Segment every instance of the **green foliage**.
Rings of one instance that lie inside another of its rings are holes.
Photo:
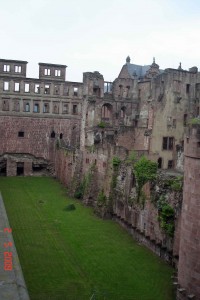
[[[171,184],[172,185],[170,185],[173,190],[176,191],[182,191],[183,185],[183,176],[178,176],[180,177],[175,178]]]
[[[142,188],[146,182],[156,179],[157,171],[157,163],[153,162],[154,161],[149,160],[144,156],[142,156],[134,165],[134,173],[136,178],[137,186],[137,201],[140,202],[141,200],[143,207],[144,205],[145,198],[142,194]]]
[[[132,150],[129,155],[126,161],[126,163],[130,164],[134,164],[135,163],[137,159],[137,155],[135,151],[133,150]]]
[[[196,125],[200,124],[200,118],[193,118],[189,120],[188,123],[188,124],[192,125]]]
[[[119,157],[115,156],[114,156],[112,160],[112,163],[113,167],[118,167],[120,165],[121,161]]]
[[[105,205],[107,201],[107,198],[105,194],[104,195],[104,190],[102,189],[98,194],[97,198],[97,202],[99,206]]]
[[[175,214],[174,210],[169,204],[165,203],[164,202],[159,212],[159,220],[161,228],[171,237],[173,237],[175,228],[174,221]]]
[[[102,121],[98,124],[99,129],[100,128],[105,128],[106,127],[106,123]]]
[[[86,190],[91,182],[92,176],[92,172],[94,169],[94,165],[92,164],[88,172],[85,174],[81,183],[77,188],[74,194],[74,197],[77,199],[82,199]]]

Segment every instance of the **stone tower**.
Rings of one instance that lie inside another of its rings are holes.
[[[179,285],[177,299],[200,299],[200,125],[193,125],[190,129],[188,134],[185,139],[185,144],[184,187],[183,199],[181,232],[180,247],[179,257],[178,280]],[[194,119],[198,121],[198,118]]]

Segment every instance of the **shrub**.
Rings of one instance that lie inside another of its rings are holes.
[[[103,128],[107,127],[106,126],[106,123],[102,121],[98,124],[98,127]]]
[[[114,167],[118,167],[120,165],[121,161],[119,157],[115,156],[114,156],[112,160],[112,163]]]

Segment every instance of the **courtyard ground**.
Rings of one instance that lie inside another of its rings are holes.
[[[174,296],[171,277],[173,269],[143,246],[137,244],[125,230],[111,220],[103,220],[95,216],[91,208],[84,207],[81,202],[71,199],[67,196],[65,188],[57,181],[51,178],[15,177],[0,177],[0,186],[9,220],[26,283],[31,300],[83,300],[87,299],[131,300],[173,300]],[[74,204],[77,209],[69,211],[64,210],[68,204]]]

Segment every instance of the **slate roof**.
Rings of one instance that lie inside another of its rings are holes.
[[[141,65],[131,64],[127,64],[127,69],[131,77],[135,74],[139,77],[143,77],[150,68],[152,66],[148,65],[142,66]]]

